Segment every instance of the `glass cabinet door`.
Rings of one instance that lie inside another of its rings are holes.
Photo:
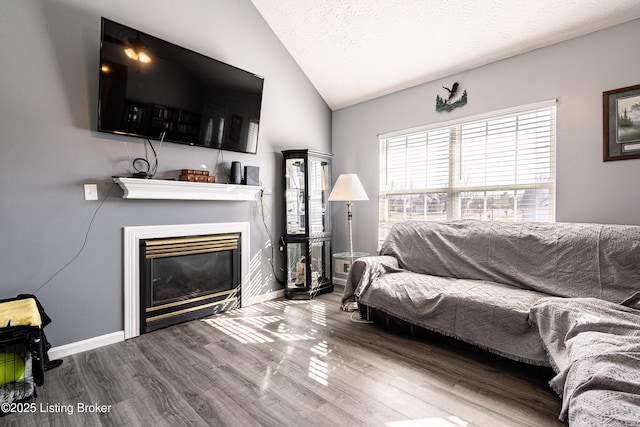
[[[307,287],[306,270],[307,261],[306,258],[306,244],[302,243],[291,243],[287,245],[287,281],[286,286],[288,290],[303,289]]]
[[[330,222],[330,212],[327,212],[327,200],[331,184],[330,179],[331,173],[329,163],[325,160],[309,158],[309,191],[310,195],[309,206],[310,235],[317,236],[331,231]]]
[[[329,269],[331,268],[330,241],[326,240],[319,241],[311,241],[309,250],[311,278],[311,291],[313,292],[317,291],[320,287],[330,282],[331,282]]]
[[[288,235],[305,234],[305,201],[306,197],[305,190],[305,160],[302,158],[293,158],[285,160],[285,187],[286,231]]]
[[[286,248],[287,264],[287,278],[286,287],[287,291],[300,291],[317,292],[319,288],[325,286],[331,282],[330,273],[329,269],[331,268],[330,260],[331,256],[330,249],[330,240],[322,239],[324,240],[313,240],[303,243],[288,243]]]

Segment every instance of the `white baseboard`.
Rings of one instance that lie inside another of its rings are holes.
[[[248,306],[284,297],[285,292],[283,288],[280,290],[274,291],[264,294],[253,296],[245,297],[245,295],[242,295],[242,307]]]
[[[335,285],[344,287],[346,284],[347,280],[342,278],[336,277],[334,276],[332,279],[332,283]]]
[[[94,349],[119,342],[124,341],[124,331],[120,331],[77,342],[51,348],[48,353],[49,359],[52,360],[58,359],[86,351]]]
[[[52,360],[58,359],[119,342],[125,341],[125,335],[124,331],[120,331],[77,342],[51,348],[48,353],[49,359]],[[284,297],[284,289],[248,298],[248,302],[243,299],[243,306],[248,306],[279,298]]]

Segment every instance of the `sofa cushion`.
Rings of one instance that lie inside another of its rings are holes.
[[[380,254],[392,256],[398,259],[399,267],[414,272],[445,277],[492,281],[523,289],[529,289],[555,296],[572,297],[593,297],[619,303],[640,290],[640,262],[640,226],[563,223],[519,223],[468,221],[440,222],[407,221],[394,225],[380,250]]]

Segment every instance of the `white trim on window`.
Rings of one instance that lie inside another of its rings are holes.
[[[523,221],[555,221],[555,130],[556,101],[552,100],[436,124],[388,133],[379,136],[380,150],[379,237],[382,241],[393,223],[408,219],[437,220],[469,219]]]

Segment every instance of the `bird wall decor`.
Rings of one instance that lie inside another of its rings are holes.
[[[456,82],[452,85],[451,89],[449,89],[444,86],[442,86],[444,89],[448,91],[449,95],[447,101],[450,101],[456,95],[458,90],[459,84],[460,83]]]
[[[437,94],[436,101],[436,111],[451,111],[456,108],[465,105],[467,102],[467,92],[468,91],[464,90],[461,98],[456,101],[453,101],[456,96],[458,92],[459,86],[459,82],[456,82],[449,88],[442,86],[448,93],[447,97],[444,98]]]

